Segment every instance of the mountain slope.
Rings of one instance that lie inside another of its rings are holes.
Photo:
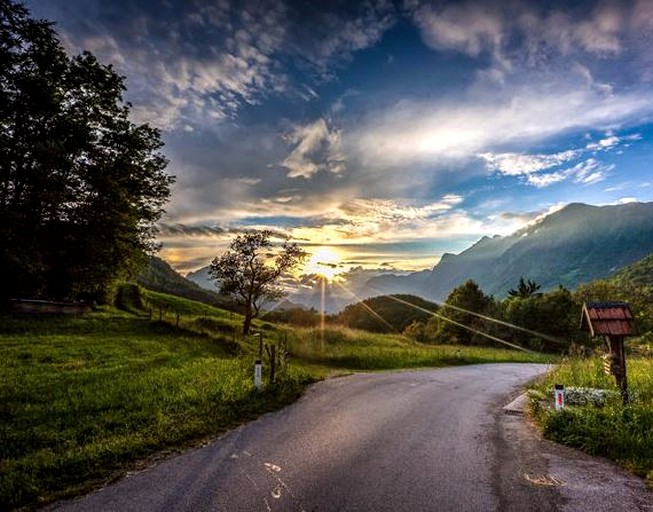
[[[227,299],[215,292],[205,289],[183,277],[178,273],[165,261],[157,257],[150,257],[148,267],[135,279],[141,286],[154,291],[175,295],[189,299],[206,303],[211,305],[223,307],[229,307],[230,303]]]
[[[216,281],[210,276],[209,271],[209,266],[205,266],[195,271],[190,272],[186,275],[186,279],[198,285],[202,288],[210,290],[217,290]]]
[[[486,293],[501,297],[524,276],[541,284],[544,291],[561,285],[570,288],[595,279],[608,277],[617,270],[653,252],[653,203],[633,203],[622,205],[597,207],[583,204],[572,204],[507,237],[485,237],[459,255],[445,254],[432,271],[403,276],[373,278],[368,283],[366,294],[389,293],[412,293],[430,299],[443,300],[452,289],[468,279],[474,279]]]
[[[646,257],[620,270],[613,276],[612,280],[630,286],[642,286],[653,287],[653,254],[651,254]]]

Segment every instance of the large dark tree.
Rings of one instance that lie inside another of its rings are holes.
[[[481,344],[487,343],[487,339],[481,333],[487,333],[490,329],[490,323],[478,316],[488,313],[494,302],[492,297],[487,296],[473,280],[469,280],[453,289],[439,310],[439,315],[430,321],[429,329],[435,331],[436,340],[444,343]]]
[[[541,294],[540,293],[524,297],[518,296],[511,297],[503,302],[505,318],[508,323],[530,330],[530,333],[513,329],[508,332],[505,337],[521,345],[525,345],[536,350],[547,350],[551,351],[567,349],[570,343],[579,337],[579,320],[581,313],[580,305],[575,302],[572,295],[566,288],[561,286],[556,290]]]
[[[154,223],[162,213],[174,179],[163,171],[168,163],[158,150],[162,145],[158,131],[146,125],[136,125],[129,118],[129,104],[123,103],[124,79],[109,65],[102,65],[88,52],[72,58],[67,55],[50,23],[31,19],[26,9],[7,0],[0,0],[0,241],[0,288],[5,296],[33,296],[59,298],[102,295],[121,273],[129,272],[136,261],[153,248]]]
[[[243,325],[243,335],[249,334],[252,320],[258,315],[261,306],[264,302],[280,299],[285,293],[279,285],[281,278],[298,265],[307,255],[296,243],[284,242],[280,250],[275,255],[271,255],[274,245],[271,239],[272,235],[270,231],[248,233],[237,237],[230,243],[230,250],[213,260],[210,266],[210,275],[219,282],[221,293],[231,296],[243,309],[245,317]]]

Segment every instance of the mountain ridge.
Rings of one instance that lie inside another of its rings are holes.
[[[574,289],[580,283],[610,276],[615,271],[644,257],[653,252],[653,203],[630,203],[622,205],[595,206],[578,203],[572,203],[505,237],[484,237],[457,255],[445,254],[424,279],[417,279],[415,275],[371,278],[363,295],[383,293],[412,293],[427,299],[444,300],[451,290],[469,278],[475,280],[487,294],[503,297],[522,275],[541,284],[543,290],[553,289],[559,285]]]

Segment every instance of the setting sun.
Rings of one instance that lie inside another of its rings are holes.
[[[329,280],[331,280],[343,271],[341,267],[341,257],[333,248],[327,247],[319,247],[312,251],[310,257],[305,266],[304,273],[311,274],[317,274]]]

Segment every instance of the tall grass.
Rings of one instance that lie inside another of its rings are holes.
[[[653,486],[653,358],[629,358],[627,362],[629,389],[633,397],[632,403],[623,406],[613,378],[604,374],[602,364],[598,357],[588,359],[568,358],[538,386],[538,390],[549,395],[555,382],[569,386],[609,389],[615,391],[602,408],[592,405],[567,408],[558,412],[534,403],[534,415],[545,436],[558,442],[581,449],[591,454],[604,456],[616,461],[638,475],[645,476]]]
[[[144,309],[153,308],[153,315],[157,315],[160,308],[167,313],[177,313],[181,315],[192,316],[205,316],[222,319],[226,321],[230,321],[242,322],[242,316],[213,306],[184,298],[143,289],[140,289],[140,294]]]

